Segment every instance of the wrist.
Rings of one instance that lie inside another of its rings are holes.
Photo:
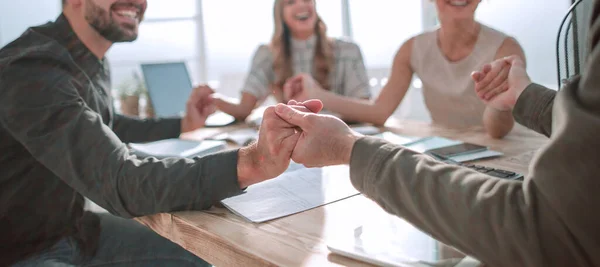
[[[529,79],[525,79],[522,81],[518,83],[520,84],[517,85],[515,97],[515,103],[513,104],[513,108],[514,106],[518,100],[520,96],[527,87],[529,87],[532,83],[533,82]]]
[[[343,165],[344,164],[349,164],[351,160],[352,154],[353,149],[355,144],[359,139],[363,137],[362,135],[356,132],[352,131],[346,135],[345,138],[342,139],[341,144],[341,151],[340,155],[342,156],[341,160]]]
[[[257,148],[256,143],[252,144],[252,145],[239,149],[238,154],[238,161],[237,165],[238,181],[240,188],[245,188],[249,186],[258,182],[256,177],[260,177],[260,170],[259,165],[257,159]]]
[[[189,122],[187,120],[187,116],[183,115],[185,116],[181,118],[180,128],[180,132],[182,133],[186,133],[189,132]]]
[[[211,100],[212,98],[213,104],[218,108],[216,109],[220,109],[222,108],[225,101],[222,96],[216,93],[211,95]]]

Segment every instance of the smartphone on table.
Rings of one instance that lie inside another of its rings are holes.
[[[488,147],[475,144],[467,143],[462,143],[460,144],[438,148],[426,151],[428,153],[439,155],[443,156],[448,158],[460,155],[475,153],[487,150]]]

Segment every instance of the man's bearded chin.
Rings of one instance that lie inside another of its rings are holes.
[[[86,6],[85,15],[86,21],[104,38],[112,43],[125,42],[131,42],[137,39],[138,35],[138,26],[130,25],[119,25],[112,17],[111,13],[95,5],[92,1],[88,1]]]
[[[109,41],[114,43],[125,42],[131,42],[136,40],[138,36],[137,27],[130,28],[131,26],[125,25],[121,26],[113,22],[106,27],[99,27],[91,23],[92,27],[96,29],[100,35]],[[124,28],[128,28],[127,30],[122,29]]]

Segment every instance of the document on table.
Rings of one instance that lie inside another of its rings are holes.
[[[223,200],[222,204],[234,213],[251,222],[258,223],[264,222],[298,213],[360,194],[352,185],[349,178],[349,166],[336,166],[321,168],[306,168],[291,164],[290,170],[276,178],[251,186],[241,195]]]
[[[453,140],[440,137],[431,137],[433,138],[426,139],[422,141],[412,143],[412,144],[405,146],[408,148],[414,151],[421,153],[423,153],[429,150],[455,145],[462,144],[463,142],[461,141]]]
[[[221,151],[227,148],[227,143],[224,141],[215,141],[211,140],[197,141],[174,139],[165,139],[160,141],[145,143],[130,143],[131,153],[140,157],[154,157],[161,159],[171,157],[185,157],[187,158],[200,157]]]
[[[391,143],[404,146],[408,146],[414,144],[418,142],[423,142],[427,140],[427,139],[431,139],[433,137],[424,137],[412,136],[402,135],[390,132],[383,132],[383,133],[375,135],[373,136],[380,138],[381,138]]]
[[[258,140],[258,136],[259,134],[257,130],[253,129],[238,129],[240,130],[236,130],[218,135],[210,139],[217,140],[219,140],[230,141],[235,143],[240,146],[248,145],[249,143],[253,141]]]

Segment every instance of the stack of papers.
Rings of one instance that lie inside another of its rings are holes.
[[[186,158],[199,157],[218,152],[227,148],[227,143],[223,141],[203,140],[205,141],[195,141],[176,139],[168,139],[164,140],[142,144],[132,143],[129,145],[133,154],[143,158],[148,157],[154,157],[161,159],[171,157],[182,157]]]
[[[395,144],[405,146],[424,141],[428,139],[430,139],[430,137],[421,137],[413,136],[401,135],[390,132],[384,132],[382,133],[374,136],[380,138],[381,138],[393,144]]]
[[[257,130],[253,129],[241,129],[239,130],[235,130],[231,132],[221,134],[214,137],[213,140],[221,140],[234,142],[236,144],[240,146],[244,146],[247,145],[253,141],[254,141],[258,140],[258,136],[259,134]]]
[[[413,144],[406,145],[407,148],[409,148],[414,151],[421,153],[423,153],[429,150],[461,144],[464,143],[461,141],[448,139],[440,137],[432,137],[427,139],[412,143]]]
[[[234,213],[251,222],[259,223],[298,213],[359,194],[349,180],[349,166],[336,166],[321,168],[305,168],[293,163],[288,171],[276,178],[249,187],[244,194],[223,200],[222,204]]]

